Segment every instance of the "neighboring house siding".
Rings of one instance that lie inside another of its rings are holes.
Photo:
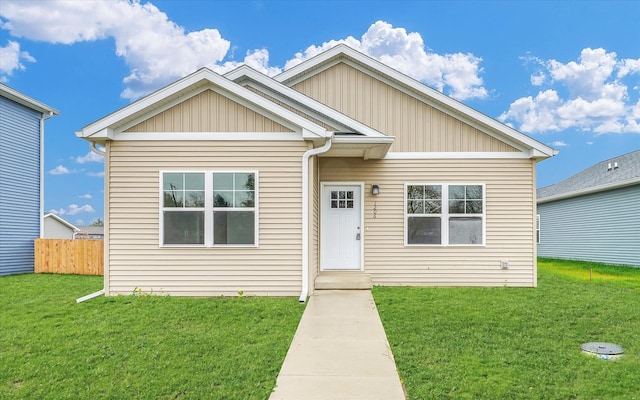
[[[74,239],[74,230],[67,226],[52,218],[44,218],[44,233],[43,237],[49,239]]]
[[[246,295],[297,296],[300,292],[301,267],[302,155],[308,148],[306,141],[293,141],[244,142],[220,141],[185,142],[161,141],[152,143],[133,141],[113,142],[108,146],[107,193],[108,238],[106,244],[108,267],[108,281],[105,285],[109,294],[131,293],[135,288],[160,294],[199,296],[235,295],[241,292]],[[259,248],[247,247],[180,248],[159,246],[159,173],[163,170],[187,171],[192,170],[258,171]]]
[[[207,90],[162,112],[128,129],[127,132],[292,132],[290,129],[239,104],[211,90]]]
[[[41,113],[0,96],[0,275],[19,273],[34,272],[34,240],[40,236],[40,121]]]
[[[344,63],[340,63],[294,85],[293,88],[379,131],[391,136],[395,136],[395,142],[389,151],[395,152],[512,152],[517,150],[501,141],[486,134],[471,126],[424,103],[419,100]]]
[[[541,224],[541,237],[537,255],[544,257],[581,260],[613,264],[640,266],[640,185],[623,188],[540,204],[537,206]]]
[[[364,272],[370,274],[375,284],[390,285],[460,286],[536,286],[535,238],[534,161],[526,159],[426,160],[373,160],[320,158],[321,181],[363,181],[365,185],[364,235],[365,245]],[[486,183],[486,246],[454,246],[446,247],[404,246],[404,182],[449,183]],[[370,190],[372,184],[380,185],[380,195],[372,196]],[[500,260],[509,260],[510,266],[505,270],[501,269]],[[374,202],[378,214],[373,218]]]

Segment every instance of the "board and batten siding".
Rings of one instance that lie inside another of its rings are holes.
[[[40,119],[42,114],[0,95],[0,275],[34,272],[34,240],[40,236],[41,211],[40,206],[40,181],[41,177],[40,166]]]
[[[372,276],[374,284],[398,286],[536,286],[535,231],[535,190],[534,186],[535,162],[527,159],[510,159],[400,160],[396,159],[364,160],[353,158],[327,158],[320,160],[321,181],[361,181],[365,183],[364,238],[365,249],[364,272]],[[404,183],[484,183],[486,204],[486,246],[404,246]],[[370,191],[372,183],[380,185],[380,194],[374,197]],[[501,269],[502,260],[509,262],[509,269]],[[377,210],[376,218],[372,218],[374,203]]]
[[[109,239],[105,244],[107,249],[108,281],[105,285],[108,294],[128,294],[137,289],[158,294],[197,296],[240,295],[298,296],[301,288],[301,219],[302,155],[309,147],[303,140],[287,141],[196,141],[119,141],[112,142],[108,147],[107,207]],[[259,247],[160,247],[159,242],[160,228],[159,221],[159,173],[164,170],[185,171],[257,171],[258,203],[259,220],[258,225]]]
[[[540,218],[540,242],[538,246],[538,256],[545,257],[590,261],[608,264],[640,266],[640,185],[636,185],[617,189],[539,204],[538,211]]]
[[[126,132],[292,132],[292,130],[212,90],[206,90],[156,115],[141,122],[126,130]]]
[[[293,85],[294,89],[331,107],[389,136],[395,136],[395,143],[390,147],[390,152],[513,152],[518,150],[499,140],[407,94],[344,63],[340,63]]]

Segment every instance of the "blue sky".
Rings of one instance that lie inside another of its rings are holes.
[[[419,80],[561,151],[557,156],[538,164],[538,188],[553,184],[593,164],[640,148],[640,1],[206,1],[202,0],[124,1],[23,1],[4,0],[0,1],[0,80],[17,90],[59,110],[62,114],[46,122],[45,161],[45,211],[53,211],[74,224],[87,224],[103,215],[103,160],[90,153],[88,143],[75,137],[74,131],[205,65],[223,73],[245,62],[271,76],[339,42],[345,42]]]

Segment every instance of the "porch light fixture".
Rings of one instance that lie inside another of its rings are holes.
[[[379,185],[375,184],[372,185],[372,189],[371,191],[372,195],[379,195],[380,191]]]

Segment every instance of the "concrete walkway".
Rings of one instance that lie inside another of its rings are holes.
[[[405,400],[404,393],[390,348],[370,290],[324,290],[314,292],[304,312],[278,377],[276,387],[269,400],[338,400],[342,399],[357,400]]]

